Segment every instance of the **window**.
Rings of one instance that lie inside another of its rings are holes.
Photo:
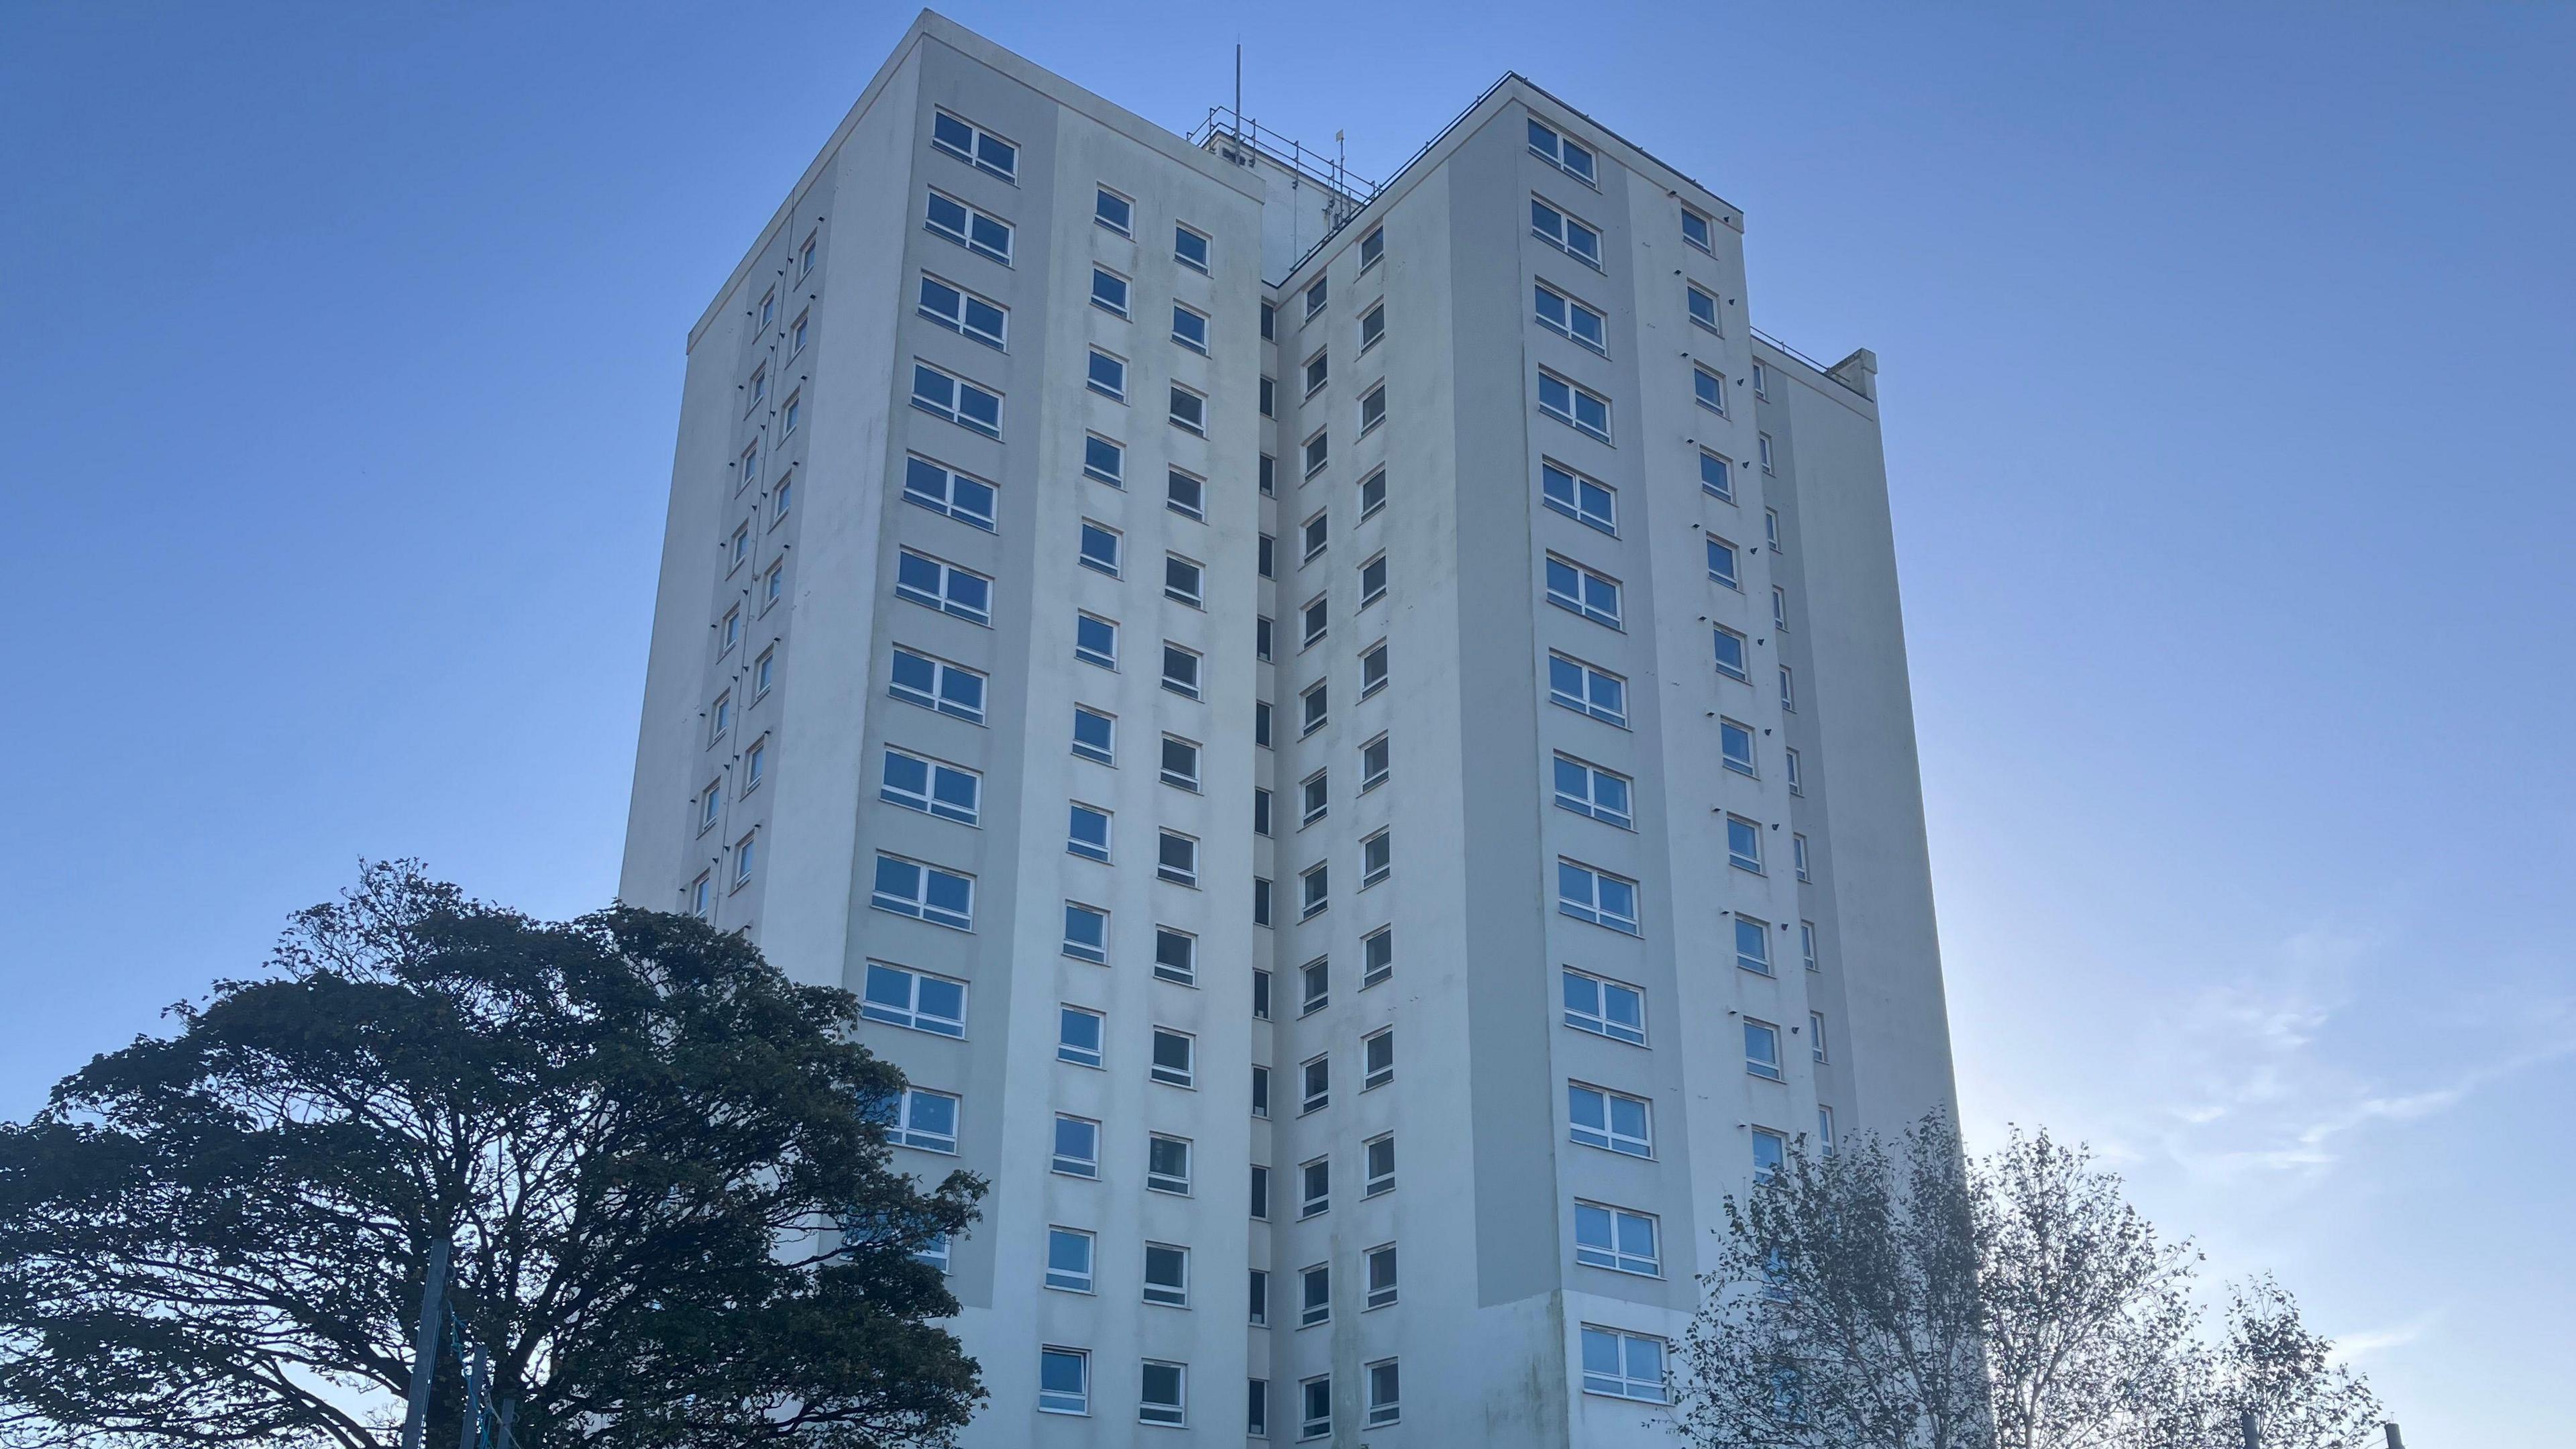
[[[1795,878],[1801,882],[1811,881],[1807,837],[1802,833],[1793,833],[1793,861]]]
[[[1257,572],[1261,578],[1275,578],[1275,541],[1272,535],[1266,533],[1258,535],[1257,558]]]
[[[1782,1080],[1778,1029],[1773,1025],[1748,1018],[1744,1020],[1744,1040],[1746,1069],[1750,1074],[1774,1081]]]
[[[860,1016],[892,1026],[907,1026],[914,1031],[928,1031],[935,1036],[963,1036],[966,1032],[966,983],[879,962],[869,962],[866,995],[860,995]]]
[[[742,630],[742,620],[739,606],[728,610],[719,626],[719,659],[729,653],[740,641]]]
[[[1329,365],[1328,352],[1319,350],[1303,364],[1304,396],[1311,398],[1326,385],[1329,379]]]
[[[719,818],[723,796],[723,782],[719,779],[708,784],[699,796],[698,815],[698,829],[701,833],[713,826]]]
[[[1113,716],[1078,704],[1074,710],[1072,748],[1073,754],[1106,764],[1113,762],[1115,721]]]
[[[1097,1178],[1099,1163],[1099,1124],[1095,1121],[1058,1113],[1055,1118],[1051,1172],[1085,1178]]]
[[[909,456],[906,464],[905,495],[907,501],[989,532],[995,529],[995,486],[919,456]]]
[[[1327,685],[1320,681],[1301,692],[1301,736],[1311,734],[1327,723],[1328,713]]]
[[[887,1140],[894,1145],[947,1154],[956,1154],[960,1099],[954,1095],[917,1088],[905,1088],[898,1100],[887,1103],[885,1123]]]
[[[745,753],[742,768],[742,793],[747,795],[758,787],[765,777],[765,762],[767,745],[765,737],[761,740],[755,741]]]
[[[1362,563],[1359,570],[1361,589],[1360,607],[1364,609],[1383,598],[1387,590],[1388,568],[1386,555],[1381,552]],[[1382,478],[1382,473],[1374,476]]]
[[[735,866],[732,886],[738,888],[749,882],[754,873],[757,848],[757,832],[746,833],[736,844],[733,851]]]
[[[1385,782],[1389,769],[1388,736],[1380,735],[1360,746],[1361,764],[1360,790],[1364,793]]]
[[[1767,474],[1774,472],[1774,460],[1772,440],[1769,434],[1761,433],[1757,435],[1758,460],[1762,471]]]
[[[1194,985],[1196,980],[1196,937],[1186,932],[1163,926],[1156,926],[1154,975],[1159,979],[1183,985]]]
[[[1009,224],[936,191],[928,193],[925,223],[928,230],[1008,266],[1012,260],[1013,230]]]
[[[1570,1082],[1568,1089],[1570,1136],[1573,1142],[1642,1158],[1653,1157],[1650,1123],[1650,1106],[1645,1100],[1601,1088]]]
[[[1742,969],[1765,975],[1773,975],[1768,945],[1768,924],[1739,914],[1734,920],[1734,931],[1736,964]]]
[[[1708,217],[1686,206],[1682,209],[1681,220],[1682,236],[1686,243],[1704,252],[1712,252],[1711,222]]]
[[[1723,377],[1703,366],[1695,366],[1693,374],[1694,397],[1698,404],[1723,416],[1727,412]]]
[[[1301,562],[1310,562],[1324,552],[1328,544],[1329,524],[1328,511],[1319,511],[1301,524],[1301,539],[1303,550]]]
[[[1384,421],[1386,413],[1386,387],[1382,383],[1362,396],[1359,402],[1360,435],[1365,436]]]
[[[1590,184],[1595,178],[1595,159],[1591,150],[1563,136],[1552,128],[1534,119],[1528,122],[1529,148],[1531,152],[1580,180]]]
[[[749,559],[752,545],[752,538],[749,523],[739,524],[733,535],[729,547],[728,572],[739,567]]]
[[[1534,284],[1534,312],[1539,325],[1606,357],[1606,320],[1603,313],[1541,282]]]
[[[809,276],[818,261],[818,233],[809,233],[799,252],[799,277]]]
[[[1734,868],[1757,874],[1765,874],[1761,857],[1761,838],[1759,825],[1742,817],[1729,815],[1726,822],[1726,829],[1730,863]]]
[[[1184,1033],[1158,1027],[1153,1030],[1149,1075],[1154,1082],[1186,1088],[1195,1088],[1195,1039]]]
[[[712,897],[712,875],[701,873],[689,888],[690,913],[701,919],[711,919],[713,906]]]
[[[1801,761],[1799,750],[1791,748],[1784,751],[1784,772],[1790,795],[1799,796],[1804,795]]]
[[[1201,658],[1198,654],[1166,641],[1164,648],[1162,686],[1166,689],[1192,699],[1200,698],[1200,674]]]
[[[1276,457],[1267,453],[1262,453],[1258,455],[1257,474],[1258,491],[1263,497],[1276,497]]]
[[[1268,789],[1256,787],[1254,794],[1254,829],[1259,836],[1269,837],[1272,833],[1272,794]]]
[[[1754,1166],[1754,1177],[1757,1184],[1766,1181],[1785,1164],[1787,1140],[1784,1134],[1768,1129],[1757,1127],[1752,1129],[1751,1147]]]
[[[1203,520],[1205,487],[1203,480],[1177,469],[1167,471],[1167,507],[1174,512],[1195,520]]]
[[[1782,587],[1774,585],[1771,591],[1772,601],[1772,614],[1775,628],[1785,632],[1789,627],[1788,614],[1785,591]]]
[[[1094,305],[1121,318],[1130,316],[1131,286],[1127,279],[1105,268],[1094,266],[1092,273],[1090,299]]]
[[[1626,776],[1561,753],[1554,755],[1554,779],[1555,803],[1558,807],[1626,829],[1634,827],[1631,806],[1631,782]]]
[[[1387,1244],[1368,1250],[1365,1256],[1365,1308],[1375,1309],[1393,1305],[1398,1299],[1398,1264],[1395,1244]]]
[[[1095,210],[1095,222],[1120,236],[1130,236],[1133,213],[1132,201],[1123,196],[1104,187],[1096,189]]]
[[[1262,417],[1276,419],[1276,380],[1266,375],[1259,379],[1258,390],[1258,411]]]
[[[1189,350],[1205,355],[1209,353],[1209,319],[1206,314],[1176,303],[1172,310],[1171,336],[1173,341]]]
[[[1362,870],[1360,889],[1365,890],[1385,880],[1391,872],[1391,836],[1388,830],[1381,829],[1361,841]]]
[[[1106,669],[1115,670],[1117,666],[1117,627],[1116,622],[1085,613],[1077,615],[1075,656],[1078,660]]]
[[[1817,946],[1817,932],[1813,922],[1801,921],[1800,926],[1802,963],[1805,969],[1811,971],[1820,970]]]
[[[1046,1347],[1041,1349],[1041,1369],[1038,1403],[1039,1412],[1081,1415],[1088,1415],[1088,1352],[1080,1349]]]
[[[1253,882],[1253,917],[1255,926],[1271,926],[1272,897],[1272,883],[1269,879],[1256,877]]]
[[[1363,354],[1383,339],[1386,324],[1384,303],[1373,305],[1359,320],[1359,336],[1360,350]]]
[[[932,145],[1005,181],[1015,181],[1017,148],[1011,143],[944,110],[934,113]]]
[[[1204,571],[1201,565],[1176,555],[1167,554],[1164,589],[1166,597],[1195,608],[1204,606]]]
[[[1086,378],[1090,390],[1121,403],[1126,402],[1127,370],[1125,361],[1096,347],[1089,351]]]
[[[971,930],[973,877],[881,853],[876,858],[872,904],[874,908],[960,930]]]
[[[760,447],[755,443],[744,451],[738,464],[737,491],[757,481],[759,473]]]
[[[1313,1439],[1328,1436],[1332,1431],[1330,1377],[1326,1375],[1301,1381],[1301,1410],[1300,1439]]]
[[[1317,958],[1300,968],[1301,1003],[1300,1016],[1309,1015],[1327,1005],[1329,1000],[1329,971],[1328,958]]]
[[[1696,285],[1686,285],[1686,304],[1688,315],[1691,321],[1713,332],[1721,330],[1717,309],[1718,303],[1714,295]]]
[[[783,476],[773,491],[771,502],[771,518],[772,526],[785,519],[793,507],[796,480],[792,470]]]
[[[1606,442],[1610,441],[1609,422],[1609,403],[1605,398],[1555,375],[1542,371],[1538,378],[1538,402],[1541,411],[1555,417],[1582,432]]]
[[[1561,913],[1632,935],[1640,935],[1635,882],[1561,857],[1557,863],[1558,903]]]
[[[1766,400],[1770,398],[1769,385],[1771,373],[1765,364],[1757,360],[1752,365],[1752,386],[1757,398]]]
[[[1365,271],[1382,260],[1384,249],[1383,227],[1373,228],[1361,238],[1359,251],[1360,261],[1360,270]]]
[[[1055,1055],[1059,1060],[1084,1067],[1099,1068],[1103,1065],[1105,1019],[1100,1013],[1071,1006],[1059,1006],[1059,1039]]]
[[[1617,581],[1554,554],[1548,554],[1544,566],[1547,599],[1553,604],[1613,628],[1621,627],[1620,587]]]
[[[1143,1300],[1148,1303],[1179,1307],[1188,1307],[1188,1249],[1182,1246],[1148,1243],[1145,1249],[1143,1281]]]
[[[1276,308],[1268,302],[1263,302],[1260,306],[1260,336],[1265,340],[1275,340],[1276,330]]]
[[[1193,434],[1206,436],[1206,400],[1204,396],[1175,383],[1169,389],[1169,420],[1173,425]]]
[[[1615,490],[1571,471],[1552,461],[1542,461],[1542,501],[1546,507],[1614,537],[1617,533]]]
[[[784,560],[772,564],[762,575],[762,612],[777,603],[783,596],[783,580]]]
[[[1300,828],[1322,820],[1327,813],[1329,802],[1328,774],[1324,771],[1318,771],[1300,783]]]
[[[1267,1439],[1269,1414],[1269,1380],[1250,1377],[1248,1381],[1247,1437]]]
[[[1393,1425],[1401,1421],[1398,1366],[1397,1360],[1387,1359],[1371,1363],[1364,1369],[1367,1388],[1366,1423],[1371,1426]]]
[[[991,579],[911,549],[900,549],[895,589],[897,597],[980,624],[990,625]]]
[[[1575,1205],[1576,1259],[1577,1263],[1645,1276],[1661,1276],[1657,1237],[1657,1221],[1653,1216],[1624,1209],[1577,1201]]]
[[[1111,812],[1075,802],[1069,808],[1068,853],[1106,863],[1111,859],[1110,846]]]
[[[1383,510],[1386,502],[1386,476],[1384,468],[1372,471],[1359,485],[1360,520],[1364,521]],[[1379,592],[1383,592],[1384,578],[1382,560],[1377,582]],[[1366,581],[1367,565],[1363,565],[1364,586]]]
[[[1186,1422],[1185,1405],[1186,1365],[1146,1359],[1142,1365],[1138,1421],[1148,1424],[1180,1426]]]
[[[1149,1137],[1147,1186],[1149,1190],[1185,1196],[1191,1193],[1191,1143],[1186,1139],[1154,1134]]]
[[[1200,788],[1201,748],[1194,743],[1167,734],[1162,740],[1160,778],[1163,783],[1194,792]]]
[[[1581,1327],[1581,1346],[1584,1392],[1653,1403],[1668,1401],[1664,1378],[1664,1340],[1650,1336],[1588,1325]]]
[[[731,727],[733,719],[733,705],[729,691],[719,695],[709,710],[710,728],[710,745],[722,739]]]
[[[1048,1288],[1077,1293],[1090,1293],[1094,1291],[1095,1238],[1091,1232],[1051,1226],[1048,1236],[1048,1253],[1044,1284]]]
[[[1725,458],[1703,449],[1700,453],[1700,476],[1703,490],[1718,498],[1731,503],[1735,501],[1731,465]]]
[[[1249,1273],[1247,1301],[1249,1326],[1267,1327],[1268,1323],[1269,1272],[1261,1269],[1251,1269]]]
[[[1596,270],[1600,269],[1600,235],[1596,230],[1533,196],[1531,203],[1532,232],[1535,236]]]
[[[1124,446],[1118,442],[1093,434],[1086,435],[1083,470],[1085,475],[1114,487],[1124,488]]]
[[[1329,460],[1329,441],[1327,432],[1319,431],[1302,444],[1303,475],[1310,478],[1323,470]]]
[[[1250,1216],[1257,1221],[1266,1221],[1270,1216],[1270,1170],[1266,1165],[1254,1164],[1250,1168]]]
[[[1305,318],[1311,319],[1323,310],[1328,301],[1327,279],[1319,275],[1304,292]]]
[[[1829,1061],[1826,1036],[1825,1019],[1821,1012],[1810,1011],[1811,1056],[1814,1062],[1821,1064]]]
[[[912,399],[914,406],[976,432],[998,438],[1000,434],[1001,396],[932,366],[915,363]]]
[[[1749,777],[1756,776],[1753,736],[1749,727],[1728,719],[1720,719],[1721,759],[1725,768]]]
[[[1391,1134],[1385,1134],[1368,1140],[1363,1146],[1364,1169],[1363,1198],[1374,1197],[1390,1191],[1395,1187],[1395,1144]]]
[[[1209,272],[1210,242],[1208,237],[1186,226],[1175,224],[1174,259],[1192,270],[1204,273]]]
[[[1362,990],[1377,985],[1390,977],[1393,969],[1392,932],[1390,926],[1379,928],[1362,938]]]
[[[1320,863],[1309,868],[1301,874],[1301,919],[1310,918],[1328,907],[1328,865]]]
[[[1299,608],[1300,648],[1310,648],[1325,637],[1328,624],[1327,600],[1325,595],[1319,594]]]
[[[971,825],[979,823],[980,774],[888,747],[883,756],[881,798],[889,803]]]
[[[1372,1090],[1391,1081],[1394,1074],[1394,1032],[1391,1026],[1362,1037],[1363,1069],[1362,1091]]]
[[[1786,664],[1779,666],[1779,697],[1780,707],[1787,712],[1795,712],[1796,702],[1793,670]]]
[[[1067,901],[1065,908],[1065,929],[1062,950],[1064,955],[1096,964],[1107,964],[1105,947],[1108,922],[1107,911]]]
[[[766,399],[768,391],[768,375],[766,366],[754,368],[749,384],[749,400],[753,408]],[[764,299],[764,308],[771,304]]]
[[[1721,625],[1712,627],[1713,647],[1713,658],[1717,672],[1731,678],[1749,683],[1749,670],[1746,661],[1747,649],[1745,635]]]
[[[1835,1146],[1833,1109],[1829,1106],[1821,1104],[1818,1107],[1818,1141],[1821,1152],[1828,1156],[1832,1155]]]
[[[1256,745],[1265,748],[1271,747],[1273,742],[1272,729],[1272,706],[1266,701],[1255,701],[1254,740]]]
[[[1594,666],[1552,652],[1549,664],[1549,688],[1552,702],[1624,728],[1627,722],[1624,705],[1625,691],[1624,680]]]
[[[920,278],[917,314],[943,327],[998,349],[1007,347],[1007,308],[925,272]]]
[[[1300,1165],[1300,1217],[1311,1217],[1329,1210],[1330,1186],[1330,1159],[1320,1158]]]
[[[1159,836],[1157,874],[1161,879],[1178,884],[1196,887],[1197,882],[1198,844],[1196,839],[1165,829]]]
[[[1329,1105],[1330,1097],[1329,1055],[1319,1055],[1300,1064],[1300,1115],[1320,1110]]]
[[[1251,1115],[1257,1119],[1268,1119],[1271,1114],[1270,1102],[1271,1072],[1267,1066],[1255,1065],[1251,1068]]]

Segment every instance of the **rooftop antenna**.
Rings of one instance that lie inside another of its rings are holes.
[[[1234,128],[1239,148],[1242,138],[1242,46],[1239,41],[1235,48]]]

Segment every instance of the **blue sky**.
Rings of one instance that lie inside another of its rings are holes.
[[[1877,350],[1961,1086],[1972,1131],[2042,1121],[2113,1156],[2156,1218],[2202,1239],[2222,1273],[2274,1267],[2373,1376],[2420,1448],[2537,1449],[2565,1438],[2544,1386],[2574,1361],[2576,982],[2563,916],[2576,891],[2571,472],[2576,11],[2545,6],[1566,6],[1509,2],[1465,8],[1324,4],[1293,24],[1278,7],[958,5],[957,19],[1175,130],[1227,97],[1240,38],[1252,116],[1384,176],[1505,69],[1519,68],[1746,209],[1754,321],[1814,355]],[[686,327],[911,18],[907,9],[687,7],[92,6],[0,12],[0,511],[16,547],[0,586],[26,652],[1,681],[22,802],[0,851],[23,905],[0,961],[0,1112],[23,1116],[53,1079],[261,953],[286,913],[348,882],[360,855],[416,854],[480,892],[550,914],[601,904],[613,890]]]

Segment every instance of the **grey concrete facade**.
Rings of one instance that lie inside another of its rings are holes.
[[[870,994],[867,1041],[929,1095],[901,1124],[907,1169],[989,1177],[984,1219],[947,1253],[964,1337],[992,1392],[970,1444],[1284,1441],[1607,1445],[1658,1441],[1654,1346],[1682,1331],[1711,1229],[1766,1147],[1906,1122],[1953,1095],[1871,355],[1822,370],[1751,332],[1736,209],[1528,83],[1509,76],[1387,186],[1343,193],[1224,132],[1196,146],[925,13],[693,330],[621,894],[744,929],[790,974]],[[1059,1120],[1097,1125],[1096,1166],[1058,1160]],[[962,382],[998,400],[998,421],[924,405]],[[1084,1275],[1049,1271],[1057,1232],[1089,1234]],[[1069,904],[1106,916],[1099,949],[1068,935]],[[1108,745],[1076,734],[1077,710],[1115,721]],[[1095,353],[1123,366],[1123,386],[1092,387]],[[1746,1024],[1774,1028],[1766,1064]]]

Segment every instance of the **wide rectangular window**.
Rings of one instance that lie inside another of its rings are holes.
[[[1617,532],[1615,490],[1551,461],[1542,461],[1542,502],[1550,509],[1614,537]]]
[[[924,225],[934,233],[1007,266],[1012,260],[1014,231],[1010,224],[935,190],[928,192]]]
[[[873,961],[867,963],[862,1000],[862,1016],[870,1020],[951,1038],[963,1038],[967,983]]]
[[[975,432],[994,438],[1000,438],[1002,400],[1000,395],[926,363],[915,362],[911,402],[917,408]]]
[[[959,1132],[960,1100],[956,1095],[907,1087],[898,1099],[885,1104],[886,1140],[895,1145],[952,1155],[956,1153]]]
[[[908,548],[899,550],[895,592],[900,598],[977,623],[989,625],[993,579]]]
[[[1539,410],[1605,442],[1611,441],[1608,399],[1556,375],[1542,371],[1538,376],[1537,394]]]
[[[1562,991],[1566,1026],[1634,1045],[1645,1045],[1644,994],[1640,989],[1567,968],[1562,969]]]
[[[1633,828],[1631,781],[1626,776],[1558,752],[1554,757],[1554,796],[1557,807],[1598,819],[1623,829]]]
[[[1600,235],[1597,230],[1534,196],[1531,201],[1531,226],[1533,235],[1586,265],[1601,269]]]
[[[1559,910],[1563,914],[1631,935],[1640,935],[1636,882],[1577,862],[1561,858],[1557,863],[1557,890]]]
[[[1155,1134],[1149,1136],[1147,1186],[1149,1190],[1185,1196],[1191,1193],[1191,1143],[1186,1139]]]
[[[881,798],[889,803],[969,825],[979,824],[981,778],[977,772],[923,757],[889,746],[883,752]]]
[[[1649,1104],[1645,1100],[1601,1088],[1570,1082],[1568,1089],[1570,1137],[1576,1143],[1643,1158],[1653,1157]]]
[[[1072,750],[1074,754],[1103,763],[1112,763],[1114,759],[1115,718],[1107,713],[1077,705],[1074,711]]]
[[[1620,586],[1617,581],[1552,553],[1546,556],[1544,566],[1546,595],[1550,603],[1613,628],[1622,627]]]
[[[1095,191],[1095,222],[1120,236],[1131,236],[1133,205],[1131,200],[1102,186]]]
[[[904,492],[907,501],[989,532],[996,529],[995,512],[996,489],[992,484],[916,455],[907,457]]]
[[[944,110],[935,110],[932,137],[933,146],[1005,181],[1016,181],[1017,146],[995,134]]]
[[[1534,284],[1534,316],[1539,325],[1606,357],[1606,318],[1602,312],[1541,282]]]
[[[1581,1350],[1584,1392],[1652,1403],[1668,1402],[1664,1368],[1665,1340],[1642,1334],[1585,1325],[1581,1329]]]
[[[959,930],[971,930],[974,877],[882,853],[876,857],[872,907]]]
[[[1549,686],[1551,702],[1625,728],[1625,680],[1588,664],[1552,652],[1549,663]]]
[[[1615,1207],[1578,1201],[1575,1205],[1576,1257],[1577,1263],[1643,1276],[1661,1276],[1656,1219],[1650,1215]]]
[[[916,308],[918,315],[947,329],[996,348],[1007,348],[1007,308],[926,272],[921,275]]]
[[[1528,122],[1528,143],[1530,152],[1580,180],[1591,184],[1595,179],[1595,156],[1590,149],[1564,136],[1552,127],[1533,119]]]

